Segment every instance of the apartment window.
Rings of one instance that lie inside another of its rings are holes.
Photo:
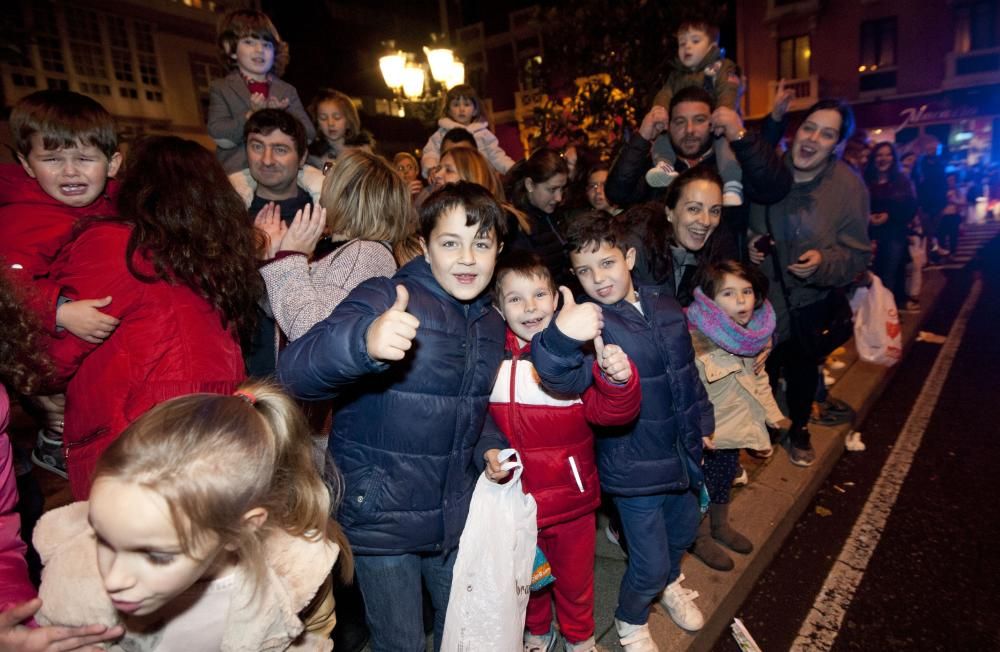
[[[63,50],[55,12],[51,3],[37,3],[32,10],[36,41],[42,66],[46,72],[62,74],[66,72]]]
[[[81,92],[94,95],[100,95],[111,96],[111,87],[107,84],[91,82],[82,82],[78,84]]]
[[[51,78],[51,77],[46,79],[47,84],[47,88],[51,90],[69,90],[69,84],[67,79]]]
[[[138,92],[136,88],[126,87],[119,87],[119,94],[122,98],[129,99],[138,99]]]
[[[890,17],[876,20],[863,22],[861,26],[861,45],[859,67],[859,72],[877,71],[879,69],[896,65],[897,21],[895,17]]]
[[[136,21],[134,24],[134,32],[136,48],[139,52],[150,53],[155,53],[155,47],[152,27],[150,24]]]
[[[13,84],[19,87],[36,88],[37,86],[36,78],[34,75],[18,73],[12,73],[11,78]]]
[[[778,52],[779,52],[778,79],[804,79],[810,77],[810,63],[811,57],[810,38],[807,34],[781,39],[779,43]]]
[[[960,53],[966,53],[976,50],[995,48],[1000,42],[996,30],[996,5],[991,1],[982,1],[959,7],[955,9],[955,27],[956,31],[955,52]]]
[[[203,123],[207,118],[211,81],[216,78],[224,77],[226,73],[222,66],[214,58],[191,55],[190,60],[191,75],[199,105]]]

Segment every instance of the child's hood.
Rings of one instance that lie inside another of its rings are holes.
[[[457,122],[447,117],[443,117],[439,119],[438,124],[440,128],[446,131],[456,128],[463,128],[474,134],[483,130],[488,130],[488,123],[485,121],[478,121],[465,125]]]

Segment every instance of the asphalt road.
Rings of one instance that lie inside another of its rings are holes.
[[[963,269],[951,270],[947,288],[922,328],[937,334],[952,333],[952,345],[917,342],[866,421],[858,426],[868,450],[844,455],[738,613],[761,650],[1000,650],[1000,436],[997,416],[1000,403],[1000,240],[993,240]],[[715,644],[715,652],[735,652],[739,646],[728,635]]]

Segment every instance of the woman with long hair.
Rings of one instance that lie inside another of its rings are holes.
[[[905,285],[905,265],[907,261],[908,227],[916,212],[917,206],[916,194],[912,183],[902,172],[894,145],[889,142],[882,142],[874,146],[864,172],[864,178],[870,193],[871,218],[869,225],[869,236],[875,244],[875,253],[872,266],[874,272],[893,293],[898,306],[903,306],[906,300]]]
[[[564,239],[558,230],[556,213],[563,200],[569,176],[569,168],[560,153],[550,149],[539,149],[527,159],[516,164],[508,174],[508,194],[514,206],[525,215],[511,226],[515,229],[509,230],[507,246],[511,249],[524,249],[538,254],[549,269],[558,285],[572,284],[574,280],[569,273],[570,265],[568,257],[564,250]]]
[[[660,286],[675,297],[683,307],[691,303],[695,286],[695,272],[704,262],[715,262],[736,257],[735,246],[725,229],[720,230],[723,182],[717,171],[711,166],[696,166],[685,171],[671,184],[666,197],[666,205],[654,202],[636,205],[615,217],[628,226],[632,246],[636,247],[637,255],[633,274],[636,284]]]
[[[75,337],[52,338],[48,349],[55,366],[56,386],[66,385],[67,400],[64,435],[71,490],[75,499],[86,499],[94,466],[99,456],[133,420],[154,405],[172,397],[195,392],[232,393],[245,376],[241,344],[247,345],[253,335],[256,305],[264,286],[256,268],[256,252],[260,246],[243,204],[215,157],[198,143],[174,137],[151,137],[134,145],[117,196],[118,215],[83,223],[75,240],[62,251],[51,272],[66,299],[110,295],[113,301],[104,311],[120,320],[120,325],[104,343],[95,346]]]

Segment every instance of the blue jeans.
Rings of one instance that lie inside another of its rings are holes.
[[[694,541],[700,517],[698,499],[694,491],[686,491],[635,497],[614,496],[613,500],[619,512],[629,552],[627,568],[622,580],[615,617],[620,621],[639,625],[647,623],[651,603],[658,598],[662,591],[680,575],[680,559]]]
[[[434,651],[440,649],[452,578],[452,573],[457,553],[457,548],[447,553],[431,554],[409,554],[382,556],[374,555],[357,555],[354,559],[357,579],[365,602],[366,620],[371,634],[370,645],[372,652],[424,652],[426,646],[423,625],[423,608],[422,583],[426,585],[435,611],[434,632]]]

